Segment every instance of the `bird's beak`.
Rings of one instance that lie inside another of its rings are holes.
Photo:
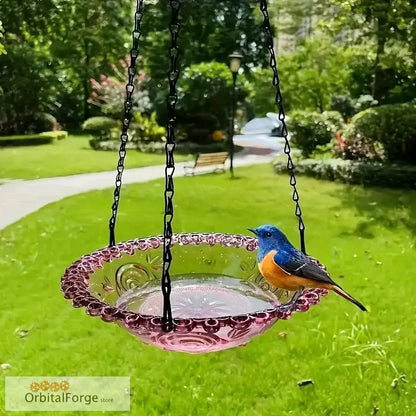
[[[248,228],[249,232],[250,231],[257,236],[257,232],[256,229]]]

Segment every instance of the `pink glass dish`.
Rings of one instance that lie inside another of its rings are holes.
[[[61,287],[65,297],[72,300],[73,307],[84,307],[88,315],[101,317],[105,322],[116,322],[145,343],[154,345],[162,349],[191,353],[208,353],[246,344],[249,340],[270,328],[278,319],[289,319],[293,312],[306,311],[328,292],[323,289],[307,289],[293,305],[287,306],[292,294],[272,287],[259,274],[256,259],[257,239],[242,235],[214,234],[178,234],[173,237],[172,253],[173,259],[171,268],[172,290],[171,297],[174,328],[171,332],[163,332],[161,319],[162,297],[159,286],[162,272],[162,257],[163,237],[159,236],[132,240],[96,251],[79,259],[66,270],[61,280]]]

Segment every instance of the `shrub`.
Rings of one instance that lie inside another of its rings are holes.
[[[357,113],[365,110],[372,107],[376,106],[378,103],[378,101],[374,99],[371,95],[360,95],[355,104],[355,113]]]
[[[164,127],[159,126],[156,119],[156,114],[154,111],[148,118],[139,112],[135,112],[133,115],[133,121],[131,124],[131,142],[160,142],[165,140],[166,130]]]
[[[59,130],[61,131],[55,131],[53,132],[56,137],[57,141],[58,140],[66,139],[68,136],[68,132],[66,131]]]
[[[82,128],[93,133],[97,141],[103,141],[112,139],[116,139],[120,132],[120,122],[111,118],[107,117],[100,116],[98,117],[92,117],[88,119],[83,123]]]
[[[354,115],[356,111],[355,110],[355,103],[353,99],[348,95],[338,95],[331,98],[331,110],[339,112],[342,116],[344,120],[345,121],[346,121]]]
[[[90,146],[95,150],[112,151],[118,151],[120,146],[120,141],[114,140],[101,140],[97,138],[92,138],[89,142]],[[136,150],[137,148],[137,144],[131,142],[127,142],[126,147],[126,149],[131,149]]]
[[[36,133],[53,131],[57,125],[57,121],[55,117],[48,113],[38,113],[34,115],[32,122],[28,124],[27,130],[30,131],[36,132]]]
[[[352,184],[359,184],[369,186],[377,186],[397,188],[407,188],[416,189],[416,167],[411,165],[391,164],[387,164],[376,162],[365,162],[335,159],[324,160],[310,159],[304,159],[297,162],[295,167],[296,173],[314,177],[318,179],[322,179]],[[274,162],[274,171],[277,173],[283,173],[287,172],[286,161],[280,158]]]
[[[336,134],[336,141],[333,147],[332,152],[334,155],[343,159],[352,160],[363,160],[382,161],[384,158],[384,153],[381,145],[379,144],[360,137],[355,137],[351,139],[347,139],[343,138],[340,134]]]
[[[308,157],[315,149],[319,145],[323,145],[329,143],[337,130],[341,129],[343,125],[343,120],[341,114],[333,111],[320,113],[314,112],[297,111],[292,113],[290,119],[289,128],[294,145],[300,149],[304,157]]]
[[[118,121],[108,117],[104,117],[101,116],[97,117],[92,117],[88,119],[83,123],[82,127],[84,130],[93,131],[103,131],[108,130],[117,126],[118,122]]]
[[[416,104],[412,103],[401,104],[385,105],[368,109],[354,116],[351,124],[346,131],[346,138],[349,139],[361,138],[374,143],[382,143],[386,158],[390,161],[402,161],[410,163],[416,163]]]
[[[123,104],[125,100],[126,93],[125,74],[128,70],[128,64],[127,60],[119,60],[118,65],[113,65],[113,77],[109,77],[101,74],[99,80],[90,79],[90,83],[92,92],[88,102],[93,105],[99,107],[102,113],[121,119],[123,112]],[[132,97],[133,109],[140,112],[151,112],[152,106],[147,88],[147,82],[145,72],[138,72],[134,80],[134,91]]]
[[[179,153],[189,154],[208,153],[223,152],[228,150],[228,146],[226,142],[222,141],[223,142],[212,142],[209,144],[201,144],[190,142],[183,142],[178,144],[175,150]],[[235,146],[235,152],[238,152],[240,150],[239,146]]]
[[[68,132],[55,132],[46,132],[38,134],[24,135],[0,136],[0,146],[21,146],[34,145],[47,144],[51,143],[56,139],[62,138]]]

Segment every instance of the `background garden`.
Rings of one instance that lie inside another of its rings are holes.
[[[106,244],[111,190],[81,194],[47,206],[0,231],[0,265],[2,272],[0,366],[2,391],[5,376],[34,375],[132,376],[132,414],[137,415],[354,415],[414,415],[416,410],[414,303],[416,178],[416,10],[411,0],[270,0],[270,6],[284,102],[295,159],[299,185],[307,230],[307,250],[327,265],[334,278],[369,308],[368,315],[332,294],[308,312],[281,323],[246,347],[204,356],[193,356],[164,352],[141,344],[126,332],[72,309],[59,292],[59,277],[73,260]],[[0,188],[14,179],[32,179],[112,170],[116,167],[134,2],[127,0],[42,0],[26,3],[4,0],[0,1]],[[237,50],[243,57],[237,83],[235,128],[240,129],[248,120],[276,111],[267,49],[258,2],[249,0],[183,1],[178,112],[178,161],[189,160],[192,153],[228,150],[233,78],[227,62],[229,54]],[[297,243],[296,227],[284,156],[278,156],[272,164],[236,169],[236,181],[223,174],[176,179],[174,232],[197,230],[246,233],[246,227],[275,222]],[[170,9],[165,1],[148,0],[142,24],[141,51],[136,78],[127,167],[164,164],[164,155]],[[123,188],[118,236],[120,240],[161,233],[163,219],[149,213],[162,213],[162,180]],[[297,381],[311,378],[315,384],[299,388]],[[4,411],[3,395],[0,399],[0,414]]]

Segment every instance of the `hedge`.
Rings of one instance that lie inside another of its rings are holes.
[[[5,136],[0,136],[0,146],[21,146],[32,145],[47,144],[51,143],[55,140],[59,140],[67,138],[69,132],[63,131],[52,131],[36,134],[21,135]]]
[[[390,162],[397,162],[397,161],[416,164],[416,102],[410,103],[392,104],[375,107],[368,109],[357,114],[353,117],[352,122],[345,131],[345,135],[347,139],[352,139],[359,137],[369,141],[381,143],[384,149],[385,155]]]
[[[343,128],[343,119],[340,113],[333,111],[328,111],[323,113],[303,111],[294,111],[288,123],[291,134],[292,143],[299,149],[300,149],[304,157],[309,157],[318,146],[328,144],[335,136],[335,132]]]
[[[312,159],[304,159],[298,161],[295,165],[295,169],[296,173],[314,177],[315,178],[341,182],[351,184],[359,184],[367,186],[378,186],[396,188],[407,188],[416,189],[416,166],[401,164],[389,164],[377,162],[366,162],[336,159],[328,159],[324,160]],[[282,173],[287,172],[286,161],[280,158],[273,163],[275,173]]]
[[[83,122],[82,126],[83,130],[94,131],[106,131],[119,125],[119,121],[113,119],[109,117],[102,116],[98,116],[96,117],[92,117]]]

